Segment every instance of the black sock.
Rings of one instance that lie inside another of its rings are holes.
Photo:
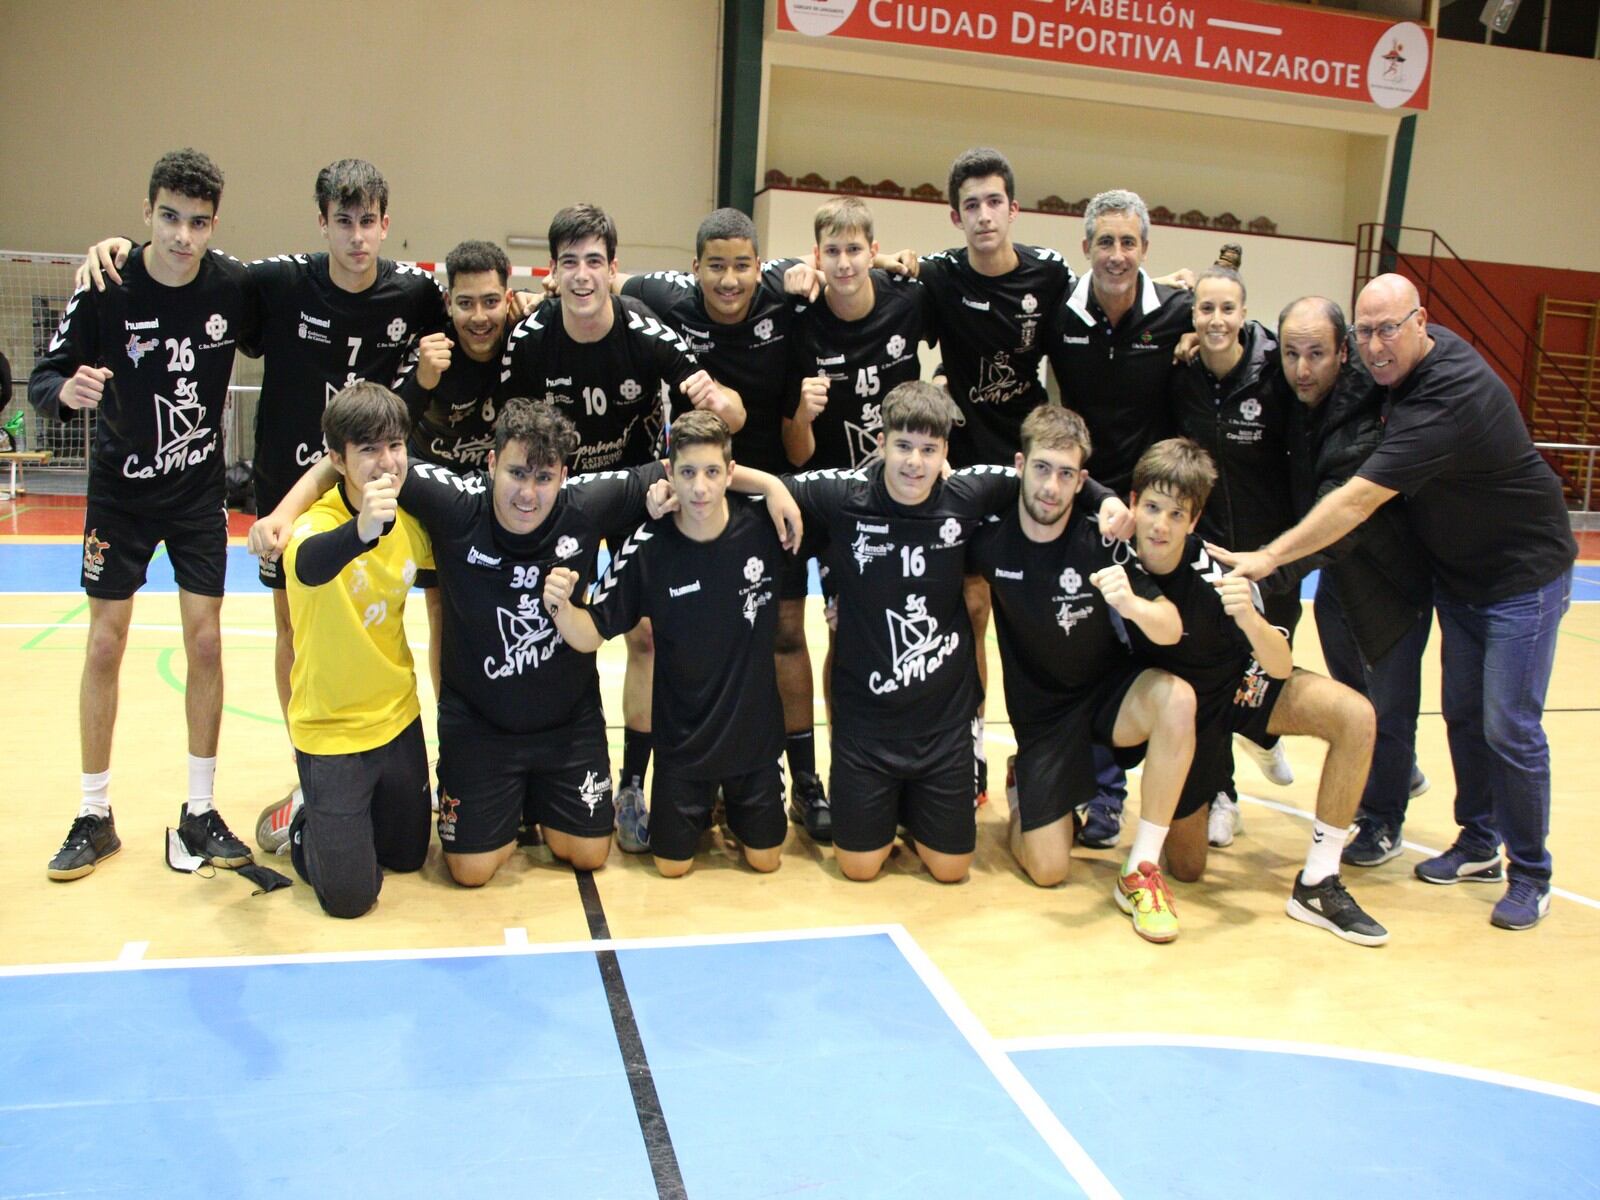
[[[625,727],[622,779],[624,787],[631,784],[642,788],[651,753],[652,743],[652,733]]]
[[[791,774],[796,777],[801,773],[816,775],[814,731],[810,729],[786,735],[786,755]]]

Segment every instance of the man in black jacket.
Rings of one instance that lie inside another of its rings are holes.
[[[1342,861],[1352,866],[1374,867],[1401,854],[1401,829],[1409,798],[1428,787],[1415,762],[1415,734],[1421,695],[1421,662],[1432,620],[1432,584],[1426,556],[1409,527],[1402,498],[1395,498],[1344,540],[1280,573],[1294,576],[1321,567],[1315,603],[1317,629],[1330,675],[1368,696],[1376,710],[1378,726],[1372,765],[1357,817],[1357,832],[1345,848]],[[1295,517],[1304,516],[1320,497],[1348,480],[1383,439],[1382,392],[1347,347],[1345,315],[1335,301],[1311,295],[1292,302],[1280,314],[1278,330]]]

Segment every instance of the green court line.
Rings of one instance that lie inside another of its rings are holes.
[[[176,676],[172,669],[172,659],[176,652],[176,648],[167,648],[161,652],[157,659],[156,666],[160,678],[181,695],[186,692],[185,685]],[[280,714],[266,715],[224,704],[223,712],[247,719],[282,727],[284,722]]]
[[[21,650],[28,650],[36,648],[46,639],[59,628],[64,627],[74,618],[88,609],[89,603],[86,599],[59,618],[56,623],[42,630],[22,646]]]

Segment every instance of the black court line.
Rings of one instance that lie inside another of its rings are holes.
[[[686,1200],[687,1193],[616,954],[610,949],[595,952],[617,1039],[625,1067],[658,1196],[663,1200]],[[611,936],[592,870],[576,870],[575,874],[591,937],[599,941]]]

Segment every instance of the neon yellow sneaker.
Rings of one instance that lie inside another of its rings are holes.
[[[1170,891],[1158,866],[1148,862],[1140,862],[1132,872],[1119,876],[1114,897],[1119,907],[1131,917],[1135,932],[1145,940],[1157,943],[1170,942],[1178,936],[1178,923]]]

